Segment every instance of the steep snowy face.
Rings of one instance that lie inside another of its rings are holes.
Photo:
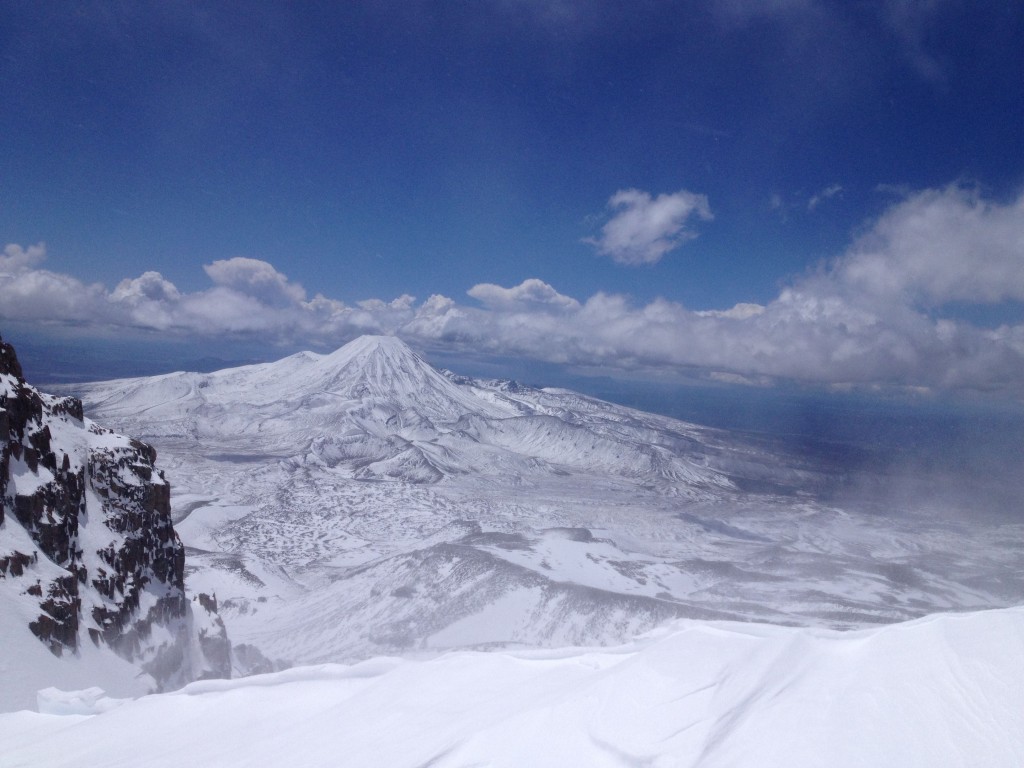
[[[424,405],[423,399],[436,402],[446,397],[451,401],[459,402],[463,399],[457,389],[416,354],[403,342],[396,338],[381,336],[362,336],[316,362],[316,371],[322,378],[317,384],[326,391],[356,399],[371,397],[394,400],[419,407]]]
[[[169,484],[154,464],[157,453],[150,446],[103,428],[84,418],[80,400],[43,394],[26,383],[12,348],[0,340],[0,609],[5,623],[32,612],[22,632],[34,634],[56,657],[77,655],[83,642],[103,646],[142,666],[161,685],[182,684],[202,673],[228,675],[229,648],[221,621],[212,613],[201,633],[209,654],[192,655],[193,630],[199,628],[183,589],[184,549],[171,524]]]
[[[399,339],[385,336],[362,336],[334,352],[319,359],[307,374],[306,393],[320,392],[353,401],[368,402],[393,409],[397,414],[412,413],[439,425],[452,422],[469,412],[489,416],[507,416],[512,412],[483,401],[457,386],[431,366]]]

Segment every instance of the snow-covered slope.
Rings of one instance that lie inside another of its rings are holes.
[[[354,660],[384,653],[432,652],[452,648],[614,644],[678,617],[754,620],[847,628],[897,621],[937,611],[998,607],[1024,603],[1024,525],[948,518],[931,509],[837,507],[818,496],[823,468],[764,448],[764,442],[614,405],[573,392],[464,378],[436,371],[398,339],[365,336],[328,355],[303,353],[272,363],[203,374],[183,373],[76,387],[93,416],[155,444],[173,486],[172,506],[177,528],[189,552],[188,583],[193,591],[216,592],[232,638],[292,664]]]
[[[39,687],[76,680],[100,680],[116,689],[137,691],[179,685],[205,674],[229,674],[229,646],[211,600],[193,610],[183,590],[184,550],[171,525],[169,488],[150,446],[103,428],[83,416],[81,403],[73,398],[46,395],[26,383],[12,348],[0,339],[0,671],[0,708],[29,705]]]
[[[1024,759],[1024,610],[1016,609],[959,615],[942,615],[878,629],[840,632],[749,624],[682,622],[622,647],[523,652],[453,653],[422,662],[382,657],[351,666],[306,667],[239,680],[197,682],[177,692],[121,702],[88,691],[74,695],[42,692],[39,713],[23,712],[0,715],[0,763],[6,768],[50,768],[101,765],[111,768],[173,768],[184,765],[255,768],[280,765],[463,768],[470,766],[580,768],[632,766],[712,768],[716,766],[801,767],[1018,768]]]

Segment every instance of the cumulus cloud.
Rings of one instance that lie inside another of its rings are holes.
[[[182,296],[174,284],[164,278],[159,272],[147,271],[137,278],[122,280],[108,297],[106,303],[108,312],[115,312],[119,310],[131,317],[134,325],[146,328],[166,329],[175,326],[175,315]]]
[[[159,272],[147,271],[137,278],[122,280],[116,287],[110,297],[115,302],[123,302],[131,304],[136,304],[148,301],[159,302],[163,301],[172,302],[177,301],[181,296],[177,288],[163,277]]]
[[[270,264],[264,261],[243,257],[235,257],[230,259],[216,261],[203,267],[207,274],[216,285],[225,287],[273,306],[283,307],[305,299],[306,293],[301,285],[289,282],[286,276],[278,271]]]
[[[112,291],[99,284],[87,284],[71,276],[31,267],[40,264],[46,253],[42,246],[25,249],[8,245],[4,252],[8,269],[0,272],[0,318],[25,321],[73,324],[81,328],[153,330],[189,336],[257,335],[272,342],[336,344],[362,333],[391,333],[414,316],[414,298],[406,295],[389,302],[370,302],[364,307],[353,307],[318,294],[307,301],[305,290],[265,261],[239,257],[211,262],[203,267],[213,285],[208,289],[186,294],[155,270],[120,281]]]
[[[652,197],[650,193],[636,189],[619,190],[609,199],[607,208],[612,212],[611,217],[603,226],[599,237],[587,239],[583,241],[595,246],[600,254],[608,256],[618,263],[626,265],[652,264],[658,262],[665,254],[698,235],[694,230],[685,225],[694,217],[705,221],[713,218],[706,196],[684,190]]]
[[[45,243],[41,243],[25,248],[16,244],[9,244],[5,246],[3,253],[0,257],[0,273],[10,273],[19,272],[35,266],[46,259]]]
[[[715,380],[763,382],[769,377],[837,384],[889,384],[910,387],[1000,389],[1024,394],[1024,325],[1008,325],[993,329],[979,328],[936,311],[936,304],[952,301],[982,302],[1024,298],[1024,196],[1006,203],[983,200],[976,191],[956,186],[916,193],[896,203],[826,269],[794,280],[766,305],[742,303],[725,310],[692,311],[675,302],[658,300],[638,306],[622,295],[600,293],[556,315],[539,306],[513,300],[520,289],[491,286],[470,294],[486,300],[484,310],[468,310],[452,302],[438,303],[427,322],[402,331],[434,340],[456,340],[477,349],[589,366],[703,369]]]
[[[388,309],[402,311],[409,310],[415,305],[415,297],[409,294],[405,294],[389,302],[378,299],[369,299],[358,302],[357,305],[362,309],[369,311],[380,311]]]
[[[857,240],[837,268],[837,278],[857,290],[892,299],[899,296],[935,305],[956,301],[992,303],[1009,299],[1024,300],[1024,194],[1006,204],[985,200],[976,189],[954,185],[941,189],[932,189],[911,195],[888,210],[869,231]]]
[[[578,309],[580,305],[577,300],[559,293],[550,284],[535,278],[530,278],[511,288],[504,288],[495,284],[485,283],[475,285],[466,293],[488,307],[506,309],[520,305],[566,309]]]
[[[72,323],[80,327],[146,328],[190,337],[232,334],[294,344],[339,345],[362,333],[391,333],[434,348],[521,356],[570,365],[638,370],[701,372],[714,380],[763,384],[772,379],[791,379],[837,386],[856,385],[998,390],[1024,397],[1024,324],[979,328],[944,310],[946,302],[1024,301],[1024,195],[1004,203],[985,199],[976,190],[954,186],[906,195],[866,228],[841,257],[815,272],[793,280],[766,304],[741,303],[727,309],[694,311],[662,298],[641,305],[620,294],[600,292],[584,300],[566,295],[539,278],[508,287],[483,282],[467,292],[480,303],[472,306],[435,294],[420,303],[407,294],[390,301],[370,299],[353,306],[319,294],[311,298],[270,264],[252,259],[231,259],[206,265],[211,287],[185,294],[155,271],[124,280],[112,290],[39,268],[44,252],[7,246],[8,269],[0,272],[0,317],[19,320]]]
[[[615,367],[625,370],[703,369],[721,380],[764,382],[769,377],[833,384],[887,384],[944,388],[995,388],[1019,390],[1024,372],[1021,328],[1005,328],[997,334],[947,320],[935,320],[905,307],[883,308],[845,298],[828,278],[789,288],[760,311],[751,307],[732,312],[694,312],[665,299],[638,306],[622,295],[598,293],[572,312],[555,314],[520,305],[497,309],[467,309],[450,300],[435,300],[429,310],[422,308],[414,322],[400,329],[402,335],[423,341],[447,343],[502,355],[517,354],[557,363]]]
[[[44,322],[50,320],[88,324],[113,321],[116,325],[118,318],[106,301],[106,292],[100,284],[86,284],[73,277],[44,270],[24,269],[10,274],[0,273],[0,316],[19,320]]]

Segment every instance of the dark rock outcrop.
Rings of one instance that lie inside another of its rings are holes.
[[[0,339],[0,526],[19,525],[35,546],[32,552],[0,550],[0,578],[34,577],[25,595],[38,598],[40,615],[28,627],[56,655],[75,653],[83,635],[144,667],[165,688],[199,677],[230,676],[230,646],[214,602],[204,596],[195,612],[184,591],[185,550],[172,527],[169,484],[155,464],[157,454],[151,446],[106,430],[85,419],[79,399],[46,395],[26,383],[13,348]],[[84,540],[91,542],[91,552],[83,551]]]

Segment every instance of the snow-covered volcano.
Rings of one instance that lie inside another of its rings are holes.
[[[295,662],[347,661],[377,654],[473,647],[528,647],[621,642],[639,632],[680,617],[754,620],[847,628],[903,620],[936,611],[1012,606],[1024,597],[1024,526],[948,519],[927,510],[839,507],[817,495],[825,469],[765,448],[767,442],[614,405],[574,392],[471,379],[436,370],[397,338],[363,337],[328,355],[303,352],[276,362],[203,374],[185,373],[76,386],[90,414],[156,445],[170,481],[176,527],[189,551],[188,584],[193,591],[216,592],[231,637],[273,658]]]
[[[307,465],[336,467],[360,478],[386,477],[417,482],[435,482],[444,477],[468,474],[519,481],[530,475],[564,471],[564,467],[602,474],[646,475],[682,478],[696,487],[730,485],[724,474],[709,468],[707,454],[691,430],[665,429],[665,421],[573,394],[487,384],[447,376],[432,367],[398,338],[365,335],[326,356],[303,352],[275,362],[203,374],[183,373],[79,387],[89,407],[148,439],[193,439],[203,452],[273,455]]]

